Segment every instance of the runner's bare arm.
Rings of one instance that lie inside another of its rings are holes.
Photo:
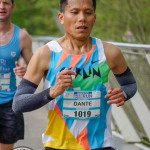
[[[125,71],[127,68],[127,64],[125,59],[120,49],[117,47],[115,45],[104,42],[103,44],[104,44],[105,53],[106,57],[106,60],[111,70],[114,74],[120,74],[124,72],[125,72]]]
[[[14,97],[12,108],[13,108],[14,112],[24,112],[31,111],[37,109],[41,107],[47,103],[52,99],[49,94],[49,88],[39,93],[35,93],[36,90],[43,76],[45,71],[48,69],[50,56],[50,52],[49,48],[45,45],[44,45],[37,50],[31,59],[31,61],[30,61],[26,72],[24,77],[21,81],[17,89],[16,93]]]
[[[46,46],[48,45],[45,45],[43,46],[36,50],[36,51],[32,57],[28,65],[27,70],[24,76],[24,79],[31,81],[29,82],[33,82],[33,83],[38,85],[39,84],[41,80],[44,75],[45,71],[47,71],[49,66],[50,58],[50,51],[48,47]]]
[[[27,64],[28,64],[33,54],[32,51],[32,38],[31,37],[26,30],[22,29],[21,28],[20,35],[20,42],[21,54]]]
[[[18,77],[22,78],[24,75],[26,71],[26,66],[29,62],[32,56],[32,40],[30,36],[27,31],[26,31],[22,29],[20,29],[20,42],[21,56],[19,60],[15,62],[16,66],[13,70],[14,70],[14,72]],[[22,60],[23,63],[22,64],[20,60]]]
[[[107,62],[110,68],[114,74],[120,86],[121,87],[116,88],[112,88],[112,87],[109,89],[107,94],[106,97],[108,100],[108,104],[117,104],[115,105],[120,106],[124,105],[124,102],[132,97],[133,97],[137,90],[136,82],[132,73],[129,67],[128,67],[124,57],[119,48],[111,44],[105,43],[104,44],[104,45],[106,57]]]

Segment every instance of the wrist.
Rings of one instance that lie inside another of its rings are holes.
[[[128,100],[127,99],[127,94],[123,91],[122,90],[124,97],[124,101]]]
[[[49,95],[51,99],[55,99],[56,95],[55,97],[55,91],[52,86],[49,91]]]

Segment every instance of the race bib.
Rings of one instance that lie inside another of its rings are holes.
[[[64,93],[63,100],[63,117],[66,118],[83,119],[88,119],[99,118],[100,116],[100,91],[67,91]]]
[[[0,91],[10,91],[10,75],[11,77],[10,73],[6,74],[4,74],[0,73]]]

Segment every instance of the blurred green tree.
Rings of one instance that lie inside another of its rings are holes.
[[[96,36],[104,40],[123,42],[146,43],[150,43],[150,5],[150,0],[97,0],[97,7],[96,11],[97,15],[97,20],[91,35]],[[54,36],[58,36],[62,35],[63,31],[62,27],[61,27],[57,18],[57,14],[59,10],[59,0],[53,0],[55,1],[49,0],[44,1],[42,0],[35,0],[25,1],[15,0],[16,6],[13,15],[13,22],[17,24],[23,28],[27,29],[31,35],[39,35]]]

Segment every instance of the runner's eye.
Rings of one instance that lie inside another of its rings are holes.
[[[70,13],[74,14],[78,14],[78,12],[77,11],[73,11]]]

